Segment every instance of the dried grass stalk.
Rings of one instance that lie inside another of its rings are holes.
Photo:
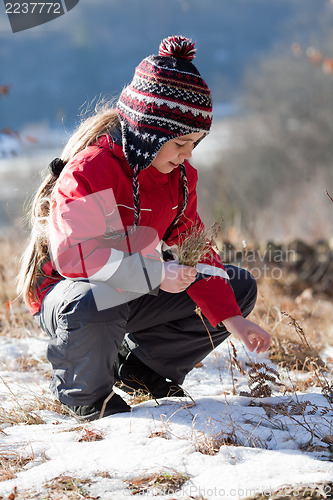
[[[212,246],[216,246],[216,240],[222,229],[222,217],[220,221],[215,223],[207,228],[206,228],[201,224],[195,226],[185,233],[179,238],[178,249],[178,259],[180,264],[195,267],[202,258],[210,252]]]
[[[329,194],[327,190],[325,188],[325,192],[326,194],[333,203],[333,197]]]

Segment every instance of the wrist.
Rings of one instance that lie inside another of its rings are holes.
[[[239,315],[235,315],[224,319],[219,325],[223,324],[227,330],[231,332],[232,329],[239,321],[240,320],[244,319],[243,316]]]

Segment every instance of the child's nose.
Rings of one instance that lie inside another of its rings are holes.
[[[182,155],[183,160],[188,160],[192,157],[193,145],[192,143],[187,143],[189,144],[186,144],[181,152],[181,157]]]

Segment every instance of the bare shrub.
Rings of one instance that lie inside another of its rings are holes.
[[[250,390],[250,396],[258,398],[267,397],[271,396],[273,390],[284,385],[280,382],[280,375],[274,368],[270,367],[265,363],[252,363],[251,368],[248,372],[248,383]]]

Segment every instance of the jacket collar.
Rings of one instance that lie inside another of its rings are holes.
[[[150,190],[168,183],[170,179],[170,174],[164,174],[160,172],[152,166],[150,166],[144,170],[140,171],[139,178],[140,188]],[[131,168],[126,159],[123,151],[122,146],[112,141],[108,135],[105,135],[99,139],[98,144],[100,147],[104,147],[110,150],[114,156],[118,159],[122,168],[129,177],[133,176],[132,168]]]

